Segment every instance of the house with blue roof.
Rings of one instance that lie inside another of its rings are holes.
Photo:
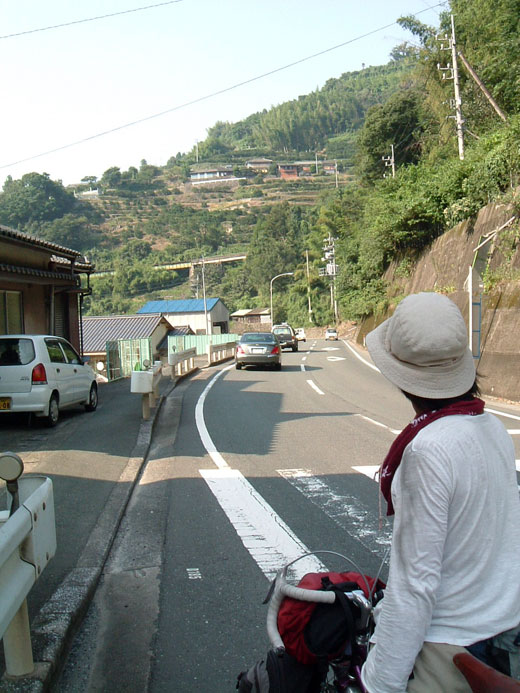
[[[212,298],[200,299],[160,300],[149,301],[136,312],[140,314],[155,314],[164,316],[173,327],[184,326],[188,325],[195,334],[220,334],[229,333],[229,310],[219,298]]]

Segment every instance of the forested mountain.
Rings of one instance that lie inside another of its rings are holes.
[[[318,325],[333,322],[328,277],[320,276],[324,239],[330,235],[336,239],[337,295],[341,319],[356,319],[383,309],[387,292],[382,276],[389,262],[397,260],[403,273],[412,273],[416,255],[450,226],[475,214],[480,207],[496,199],[513,200],[520,181],[520,0],[451,0],[459,49],[506,115],[503,122],[467,70],[459,65],[465,149],[463,160],[459,156],[453,116],[453,81],[443,79],[437,65],[445,66],[451,57],[437,37],[451,34],[450,14],[443,14],[440,27],[429,27],[411,17],[400,20],[413,36],[413,42],[395,47],[391,63],[330,79],[321,89],[235,123],[216,123],[198,148],[199,165],[228,164],[242,181],[230,187],[186,185],[196,151],[172,156],[164,168],[143,162],[125,172],[111,166],[100,179],[86,175],[83,187],[97,187],[101,194],[96,200],[79,199],[45,174],[29,173],[19,181],[7,180],[0,201],[0,222],[86,252],[100,269],[113,272],[92,280],[91,313],[130,312],[148,298],[186,296],[195,290],[182,276],[152,267],[165,262],[247,250],[246,263],[207,268],[207,291],[221,297],[231,310],[269,305],[269,279],[281,272],[295,272],[284,291],[277,292],[275,318],[305,324],[308,319],[308,297],[312,300],[313,318]],[[339,160],[340,178],[319,174],[284,182],[273,175],[257,174],[244,167],[248,158],[261,155],[279,162],[305,158],[313,160],[316,153]],[[513,249],[520,239],[517,226],[506,238]],[[385,165],[393,148],[395,177]],[[483,279],[489,284],[499,279],[489,274]],[[502,268],[500,278],[508,277],[507,268]]]
[[[235,124],[217,122],[208,132],[203,151],[222,151],[233,149],[253,148],[276,152],[307,151],[325,150],[328,156],[340,156],[350,160],[353,154],[354,133],[363,125],[365,114],[370,107],[383,102],[398,89],[399,85],[411,68],[411,62],[402,56],[396,56],[396,60],[384,66],[372,67],[356,72],[343,74],[339,79],[329,79],[321,89],[251,116]]]

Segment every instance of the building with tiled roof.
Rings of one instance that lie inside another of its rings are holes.
[[[95,267],[79,251],[0,225],[0,334],[53,334],[67,338],[77,349],[81,351],[80,323],[81,297],[90,292],[88,280]]]

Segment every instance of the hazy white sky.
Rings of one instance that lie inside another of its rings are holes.
[[[109,166],[139,166],[141,159],[163,166],[171,155],[189,150],[217,120],[235,122],[252,113],[312,91],[342,73],[388,62],[390,49],[408,36],[394,22],[399,16],[419,13],[418,18],[427,24],[438,25],[438,0],[243,0],[182,0],[135,12],[17,36],[13,34],[156,4],[162,0],[0,0],[0,31],[2,102],[1,116],[0,186],[9,174],[15,179],[30,171],[45,172],[69,185],[90,174],[100,177]],[[342,47],[190,106],[182,105],[343,43]],[[171,112],[128,127],[120,127],[165,111]],[[95,135],[118,128],[122,128],[100,137]],[[43,154],[62,147],[58,152]]]

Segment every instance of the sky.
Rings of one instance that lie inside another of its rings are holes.
[[[368,66],[386,64],[393,46],[413,37],[395,23],[399,16],[414,14],[424,23],[438,26],[439,0],[249,0],[45,0],[0,0],[0,31],[2,106],[0,113],[0,186],[10,174],[14,180],[29,172],[48,173],[53,180],[61,180],[65,185],[79,183],[84,176],[101,177],[105,170],[116,165],[123,171],[145,159],[149,164],[163,165],[176,153],[190,151],[197,142],[205,139],[208,129],[218,121],[236,122],[251,114],[321,88],[327,80]],[[279,69],[308,57],[297,65]]]

